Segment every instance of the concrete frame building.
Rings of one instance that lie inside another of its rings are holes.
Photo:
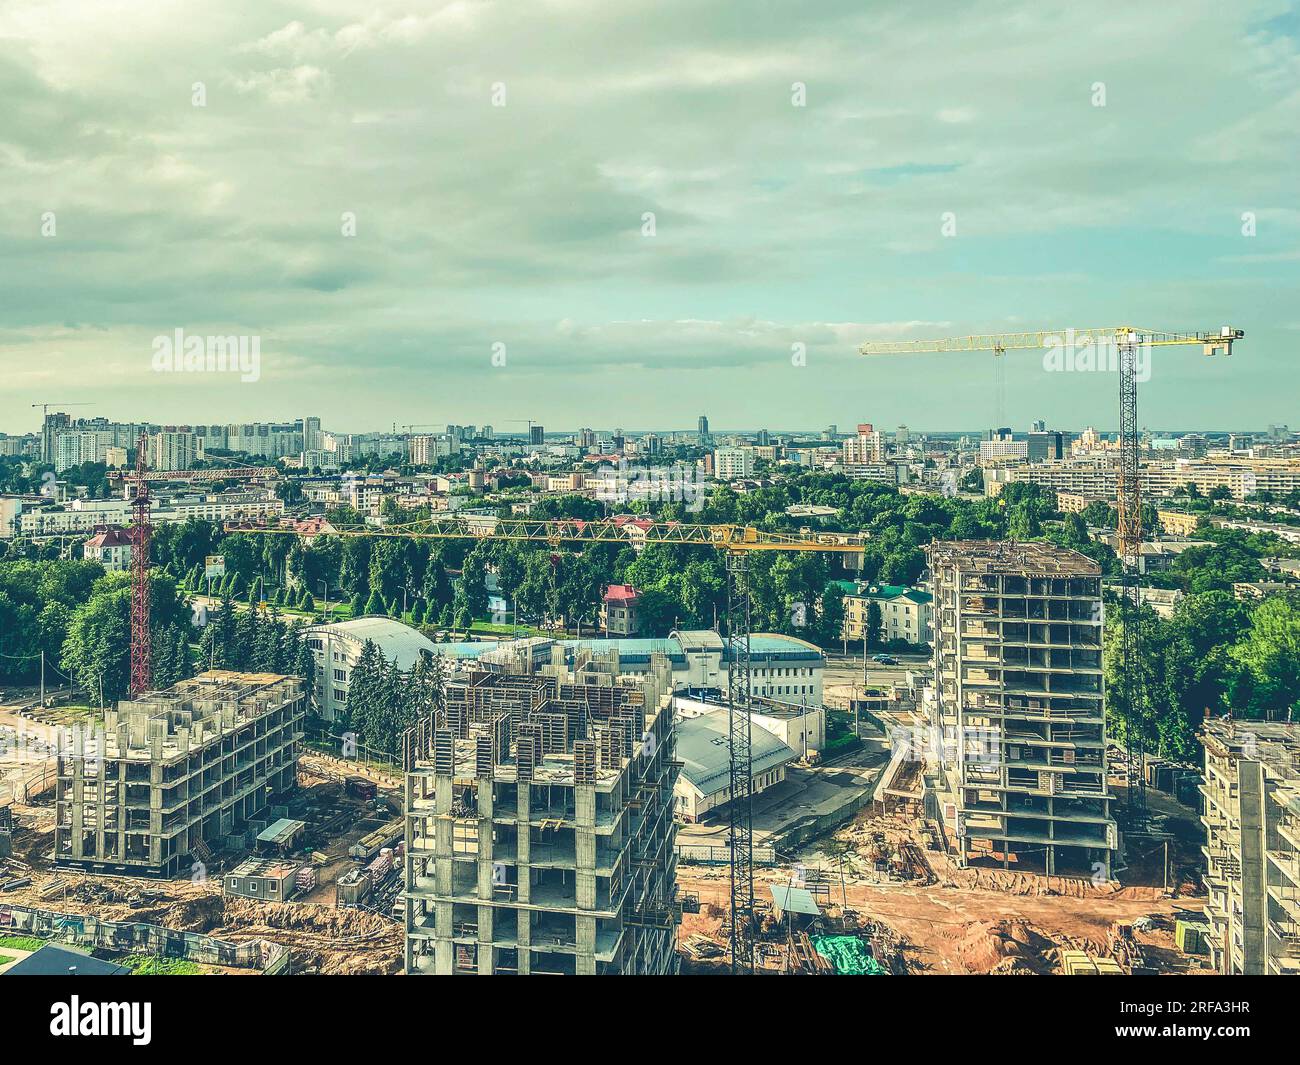
[[[675,930],[681,916],[677,900],[673,792],[677,775],[669,667],[662,658],[650,674],[633,680],[584,665],[576,674],[561,666],[546,667],[547,675],[477,674],[447,689],[445,710],[406,738],[405,971],[409,974],[676,974]]]
[[[190,872],[193,862],[268,808],[271,798],[294,789],[302,736],[305,698],[299,677],[212,671],[105,711],[103,722],[85,734],[68,734],[59,742],[54,857],[57,866],[99,874],[165,879]]]
[[[1212,928],[1207,942],[1212,965],[1224,975],[1300,975],[1300,723],[1240,721],[1225,718],[1206,720],[1200,739],[1205,751],[1202,822],[1208,836],[1203,850],[1207,865],[1204,878],[1209,894],[1206,910]]]
[[[1102,610],[1099,566],[1082,554],[1040,542],[957,541],[932,543],[927,552],[933,580],[935,687],[929,709],[941,769],[935,785],[943,831],[963,867],[973,859],[1048,874],[1108,876],[1117,835],[1107,778],[1102,661]]]

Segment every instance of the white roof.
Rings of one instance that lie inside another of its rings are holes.
[[[356,641],[360,645],[369,640],[374,642],[387,661],[396,663],[401,670],[409,669],[417,663],[420,651],[427,651],[432,654],[439,654],[439,647],[417,630],[397,620],[380,616],[368,616],[326,625],[310,626],[308,633],[327,633]]]

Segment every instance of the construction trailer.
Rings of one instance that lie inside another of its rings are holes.
[[[934,779],[934,801],[945,835],[960,864],[993,864],[1028,872],[1108,878],[1118,839],[1107,775],[1102,658],[1103,617],[1099,566],[1081,553],[1040,542],[953,541],[932,543],[928,549],[934,596],[934,687],[927,711],[929,736],[912,738],[922,747],[915,756],[935,753],[940,768]]]
[[[123,700],[85,732],[70,732],[59,741],[54,859],[58,867],[100,874],[164,879],[192,873],[196,864],[206,864],[214,850],[263,815],[273,797],[288,794],[296,785],[296,771],[302,743],[305,700],[300,678],[279,675],[212,671],[134,700]]]
[[[671,701],[671,665],[661,655],[648,673],[632,678],[601,669],[609,663],[584,662],[575,674],[560,663],[547,668],[549,675],[477,673],[447,689],[445,710],[408,736],[405,748],[405,967],[407,974],[673,974],[679,970],[674,938],[681,911],[677,898],[673,790],[677,775]]]
[[[301,867],[300,863],[275,859],[269,860],[250,859],[243,862],[223,878],[223,890],[226,895],[275,902],[289,901],[298,891],[297,878]]]

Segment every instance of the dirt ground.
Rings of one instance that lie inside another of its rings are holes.
[[[143,880],[115,877],[94,877],[53,869],[47,857],[53,846],[54,807],[51,801],[32,806],[14,805],[17,829],[13,838],[13,861],[0,861],[0,875],[30,877],[31,885],[0,893],[0,902],[48,909],[69,914],[91,913],[105,920],[147,922],[236,942],[263,939],[282,944],[293,950],[294,971],[328,974],[389,974],[401,971],[403,954],[402,926],[390,917],[362,909],[335,909],[335,878],[357,864],[346,852],[353,843],[394,816],[384,800],[368,804],[343,794],[343,774],[307,756],[300,767],[300,792],[293,802],[293,813],[309,822],[308,846],[326,857],[325,864],[317,864],[318,887],[290,903],[268,903],[222,896],[219,862],[208,880]],[[227,969],[232,974],[248,971]]]
[[[1164,892],[1159,886],[1110,884],[1097,887],[1085,879],[1049,877],[990,869],[959,869],[938,849],[920,847],[922,868],[901,868],[886,861],[886,871],[878,872],[871,847],[884,835],[883,855],[897,853],[900,840],[924,841],[924,835],[909,818],[865,811],[832,838],[846,848],[841,879],[839,849],[825,840],[800,856],[800,866],[756,871],[756,899],[761,913],[771,913],[770,884],[790,884],[792,876],[810,882],[831,931],[848,909],[851,922],[867,922],[892,932],[902,970],[914,974],[1059,974],[1062,951],[1075,950],[1128,962],[1122,936],[1115,938],[1114,926],[1140,923],[1133,935],[1147,965],[1162,973],[1202,972],[1173,946],[1173,915],[1182,910],[1197,912],[1204,899]],[[698,948],[706,940],[725,943],[729,884],[726,867],[678,866],[679,891],[699,895],[701,913],[684,915],[678,941]],[[725,956],[717,955],[700,961],[701,970],[726,962]],[[770,938],[781,940],[782,930],[773,927]]]

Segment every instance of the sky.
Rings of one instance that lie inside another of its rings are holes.
[[[1298,426],[1300,311],[1300,16],[1292,3],[1186,0],[1176,7],[1128,2],[806,0],[525,0],[389,3],[384,0],[3,0],[0,4],[0,432],[35,430],[43,402],[72,413],[168,423],[285,420],[312,414],[341,432],[456,424],[690,430],[703,413],[714,427],[977,429],[995,423],[993,356],[976,352],[861,358],[863,341],[1128,324],[1159,330],[1245,329],[1231,360],[1180,347],[1157,353],[1139,402],[1142,426],[1253,430],[1277,421]],[[1049,372],[1038,350],[1006,355],[1006,425],[1115,428],[1117,387],[1113,372]],[[258,338],[258,373],[159,372],[154,338],[184,335]]]

